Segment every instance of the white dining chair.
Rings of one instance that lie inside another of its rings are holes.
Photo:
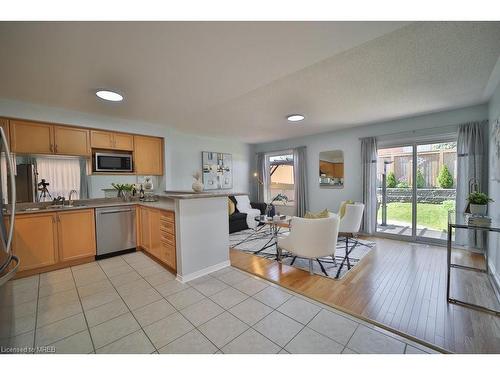
[[[361,244],[356,238],[359,232],[361,226],[365,205],[359,202],[349,203],[342,202],[340,206],[341,208],[345,203],[345,210],[344,215],[340,217],[340,209],[338,215],[340,219],[339,230],[338,236],[344,238],[345,242],[345,256],[337,272],[337,277],[339,277],[342,268],[346,263],[348,271],[351,267],[349,256],[350,252],[358,245]],[[348,248],[351,241],[352,247]]]
[[[281,260],[283,249],[291,253],[294,257],[292,264],[296,257],[309,259],[309,268],[310,274],[313,274],[313,260],[317,260],[323,272],[328,275],[323,265],[318,259],[322,257],[331,256],[335,263],[335,253],[339,228],[339,219],[336,214],[327,218],[315,219],[310,219],[295,217],[291,218],[290,229],[289,235],[278,239],[278,259]]]

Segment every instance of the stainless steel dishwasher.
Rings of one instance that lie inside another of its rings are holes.
[[[113,253],[124,251],[136,248],[136,232],[135,211],[135,207],[108,207],[95,209],[97,246],[97,257],[108,256]]]

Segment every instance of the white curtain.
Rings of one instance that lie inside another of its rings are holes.
[[[307,208],[307,182],[306,159],[306,148],[307,147],[304,146],[293,149],[294,175],[295,198],[296,210],[296,214],[298,217],[302,217],[305,215]]]
[[[77,194],[73,199],[80,199],[81,181],[80,162],[78,158],[59,158],[37,157],[37,161],[38,183],[44,178],[50,185],[47,187],[52,197],[53,198],[47,197],[43,200],[48,201],[61,196],[67,199],[71,190],[76,190]]]
[[[467,205],[467,197],[469,193],[469,186],[471,182],[477,183],[480,191],[487,193],[488,187],[488,178],[487,174],[488,162],[488,144],[485,137],[487,133],[488,121],[484,121],[467,123],[459,126],[457,145],[457,180],[456,203],[456,217],[457,223],[464,223],[464,215]],[[455,235],[455,242],[460,245],[481,248],[484,244],[484,235],[479,231],[459,229]]]
[[[377,171],[377,143],[375,137],[361,139],[361,151],[362,173],[363,202],[365,205],[365,210],[362,223],[362,231],[368,234],[372,234],[376,231],[377,211],[377,197],[376,193]]]

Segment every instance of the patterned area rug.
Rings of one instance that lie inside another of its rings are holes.
[[[350,270],[354,269],[361,259],[374,248],[375,243],[367,240],[353,239],[349,240],[349,267],[345,258],[346,251],[346,247],[344,238],[339,237],[337,248],[335,255],[335,263],[331,257],[324,257],[319,259],[319,261],[313,261],[313,270],[315,274],[326,276],[330,278],[339,279],[343,278]],[[230,246],[236,250],[270,259],[276,259],[276,245],[270,231],[269,226],[260,226],[255,230],[249,229],[230,234]],[[309,271],[309,259],[295,258],[292,254],[284,252],[282,260],[283,264],[289,265]],[[285,235],[289,230],[282,227],[278,234],[279,237]]]

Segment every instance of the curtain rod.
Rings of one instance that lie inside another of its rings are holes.
[[[359,140],[371,138],[375,137],[375,138],[387,136],[400,135],[410,134],[414,135],[420,132],[426,131],[432,129],[441,129],[455,127],[474,122],[479,122],[479,123],[489,121],[486,119],[482,119],[484,120],[480,120],[470,121],[466,122],[457,124],[451,124],[438,127],[431,127],[419,129],[414,130],[397,132],[371,136],[369,137],[360,137],[358,138]]]

